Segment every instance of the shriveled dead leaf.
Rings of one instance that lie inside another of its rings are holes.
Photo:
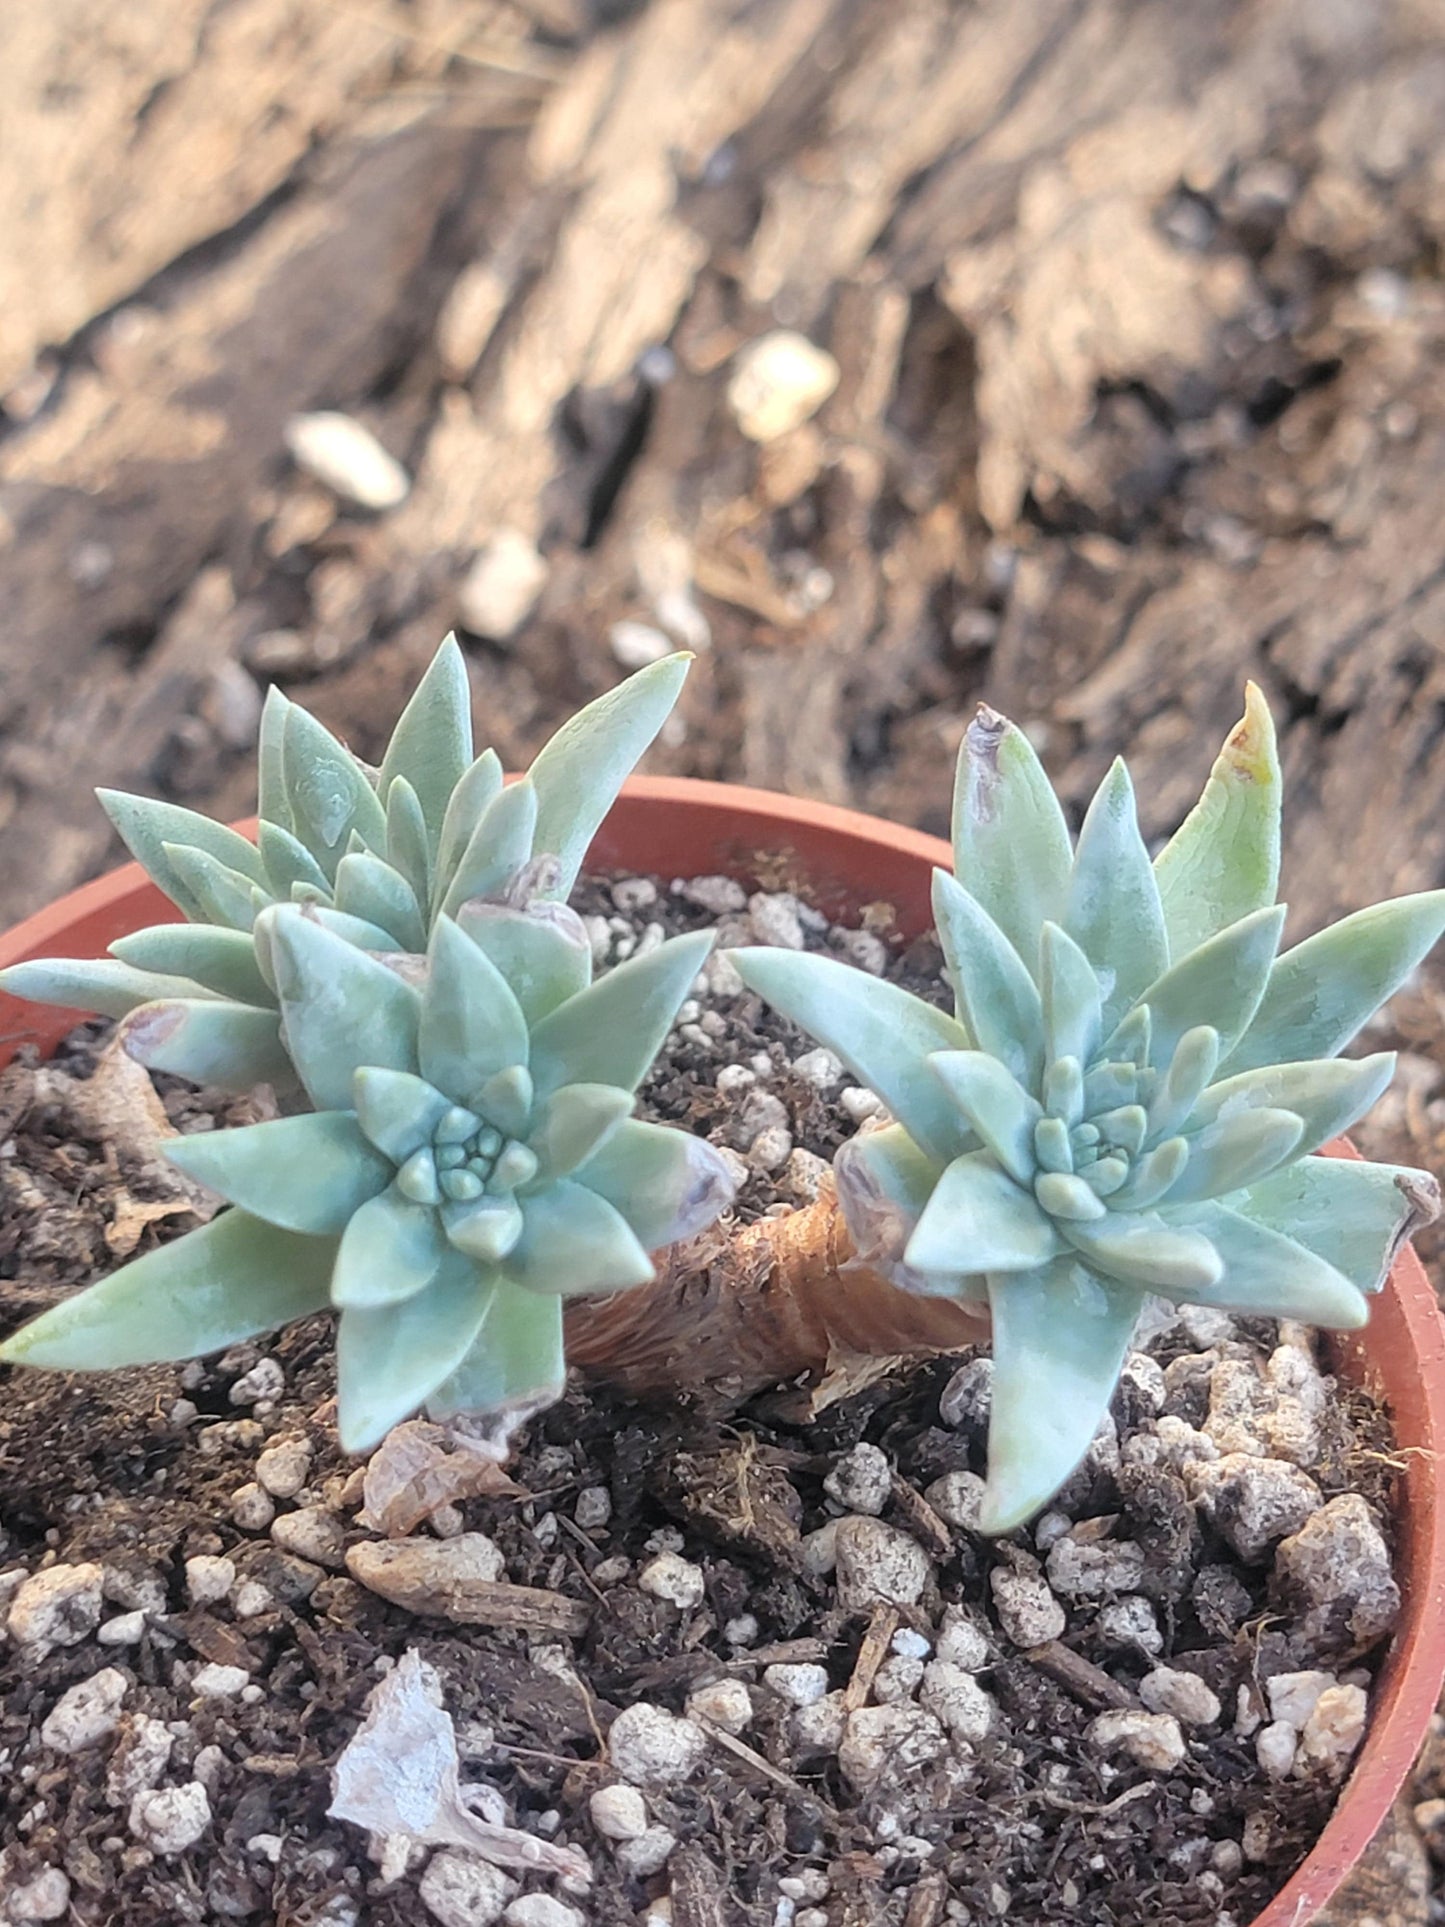
[[[523,1491],[503,1470],[494,1451],[451,1428],[421,1420],[410,1420],[392,1429],[365,1468],[360,1524],[391,1537],[405,1536],[440,1507],[476,1496],[517,1496]]]

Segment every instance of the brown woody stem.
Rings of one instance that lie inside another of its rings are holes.
[[[807,1372],[822,1373],[843,1357],[928,1355],[974,1344],[987,1332],[987,1316],[976,1306],[903,1292],[857,1259],[831,1183],[825,1181],[814,1204],[782,1216],[717,1229],[664,1255],[653,1283],[615,1297],[572,1302],[565,1315],[568,1362],[633,1394],[670,1393],[705,1385],[739,1398]]]

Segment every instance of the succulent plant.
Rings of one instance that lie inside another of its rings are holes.
[[[126,1048],[146,1065],[236,1090],[291,1076],[277,1027],[277,997],[253,940],[257,917],[280,902],[303,903],[322,927],[372,953],[422,953],[437,922],[470,899],[498,895],[542,852],[553,860],[530,879],[543,896],[566,899],[596,828],[675,701],[691,658],[681,652],[642,670],[574,716],[540,752],[524,780],[507,786],[495,751],[473,754],[470,689],[461,649],[447,638],[396,725],[378,772],[367,768],[305,710],[272,688],[263,709],[259,754],[259,829],[256,844],[223,825],[172,803],[103,790],[99,797],[129,849],[187,920],[145,928],[114,942],[107,960],[34,960],[10,967],[0,984],[19,997],[131,1018]]]
[[[858,1251],[905,1290],[977,1300],[991,1318],[995,1369],[983,1527],[1008,1531],[1043,1506],[1078,1464],[1105,1414],[1147,1296],[1348,1329],[1362,1324],[1401,1239],[1435,1212],[1434,1182],[1418,1171],[1311,1155],[1371,1106],[1391,1077],[1392,1055],[1336,1058],[1445,930],[1445,890],[1369,907],[1278,955],[1285,910],[1277,904],[1280,780],[1268,707],[1251,685],[1245,714],[1217,761],[1198,806],[1151,864],[1122,761],[1105,776],[1073,844],[1059,804],[1023,731],[984,708],[968,731],[960,757],[953,815],[954,876],[935,872],[934,915],[956,1002],[953,1015],[835,960],[760,948],[729,953],[743,980],[836,1053],[886,1104],[897,1122],[851,1141],[835,1160],[839,1196]]]
[[[436,1416],[504,1411],[548,1402],[563,1384],[562,1300],[574,1294],[622,1291],[654,1276],[648,1253],[703,1228],[731,1198],[726,1166],[705,1139],[632,1118],[633,1093],[672,1024],[712,940],[707,932],[677,938],[591,982],[591,949],[581,920],[565,904],[470,899],[434,919],[425,956],[381,959],[318,920],[310,905],[266,906],[253,927],[263,977],[275,987],[286,1050],[314,1111],[173,1141],[170,1159],[233,1207],[46,1312],[0,1347],[3,1362],[72,1370],[108,1368],[206,1354],[332,1305],[338,1312],[338,1427],[345,1447],[363,1451],[423,1404]]]

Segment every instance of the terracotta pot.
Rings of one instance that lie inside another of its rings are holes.
[[[1445,1494],[1438,1467],[1445,1440],[1445,1332],[1432,1288],[1415,1254],[1402,1251],[1364,1332],[1331,1338],[1332,1365],[1342,1376],[1381,1395],[1389,1408],[1403,1465],[1395,1535],[1404,1611],[1375,1690],[1369,1731],[1334,1812],[1310,1855],[1252,1927],[1306,1927],[1365,1851],[1403,1785],[1424,1738],[1445,1674]],[[592,847],[593,864],[667,876],[726,873],[776,889],[803,882],[821,908],[836,912],[878,900],[892,905],[899,927],[910,936],[930,927],[930,871],[952,860],[944,841],[841,809],[742,788],[683,780],[636,777],[627,786]],[[174,909],[133,863],[81,888],[0,938],[0,966],[41,955],[97,956],[116,938],[147,923],[174,918]],[[24,1005],[0,993],[0,1066],[25,1042],[48,1052],[71,1029],[76,1014]],[[1330,1148],[1339,1156],[1358,1155],[1342,1142]]]

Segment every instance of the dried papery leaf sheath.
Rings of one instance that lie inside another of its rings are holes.
[[[954,1019],[818,956],[757,949],[729,953],[744,981],[836,1054],[887,1103],[896,1123],[846,1145],[835,1164],[841,1204],[856,1242],[901,1290],[988,1305],[996,1360],[984,1525],[1007,1531],[1043,1506],[1077,1464],[1106,1410],[1146,1295],[1350,1329],[1363,1323],[1402,1238],[1437,1210],[1437,1187],[1423,1172],[1311,1156],[1372,1105],[1390,1078],[1393,1057],[1335,1060],[1445,930],[1445,892],[1431,892],[1366,909],[1280,955],[1284,910],[1277,906],[1280,782],[1268,706],[1251,685],[1245,715],[1217,761],[1199,805],[1152,865],[1139,832],[1128,772],[1116,763],[1091,803],[1076,845],[1024,732],[982,709],[961,749],[953,826],[956,875],[935,874],[935,919],[956,1001]]]
[[[257,920],[266,910],[295,901],[325,927],[367,951],[422,952],[439,915],[458,916],[470,898],[499,896],[540,853],[554,857],[538,895],[565,900],[595,829],[676,701],[690,658],[682,652],[649,666],[580,711],[543,749],[526,781],[505,788],[495,752],[474,753],[469,680],[460,647],[449,637],[437,653],[394,730],[379,771],[369,770],[315,719],[272,687],[265,702],[260,733],[257,843],[178,805],[103,790],[100,799],[127,846],[188,921],[139,931],[113,945],[108,960],[33,960],[4,972],[3,985],[18,997],[90,1009],[119,1019],[153,1004],[215,1002],[225,1007],[186,1027],[142,1022],[129,1032],[128,1049],[146,1065],[238,1090],[286,1076],[276,1047],[277,998]]]

